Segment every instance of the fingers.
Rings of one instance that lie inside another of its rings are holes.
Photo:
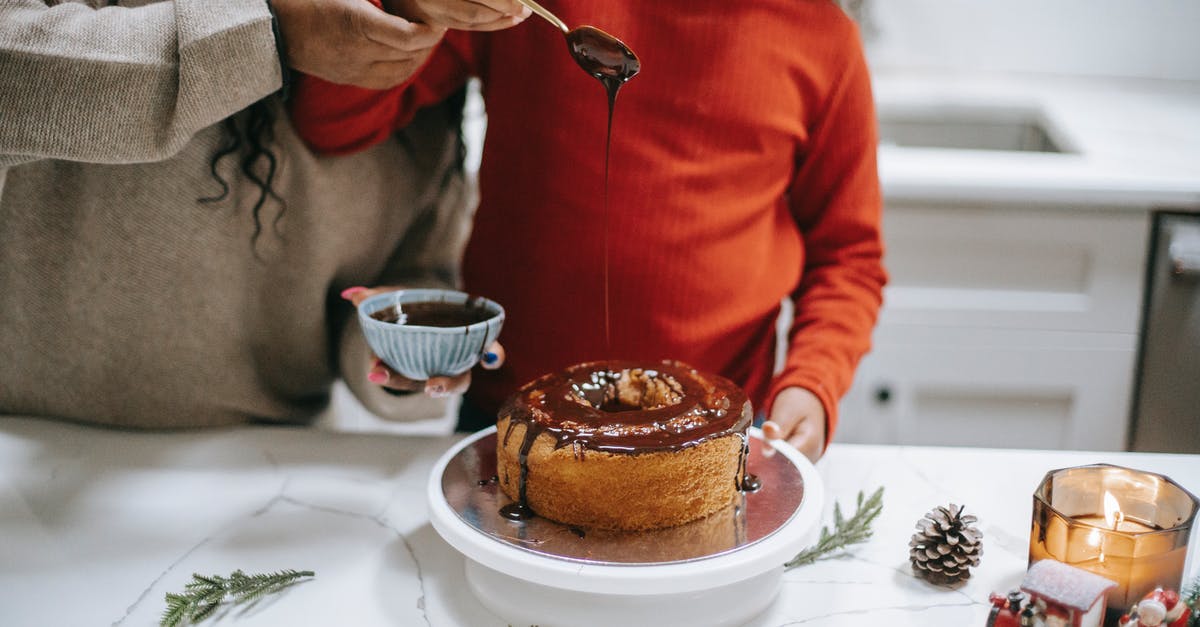
[[[443,398],[456,394],[463,394],[469,387],[471,379],[470,371],[454,376],[435,376],[424,382],[411,380],[397,373],[377,357],[372,359],[367,376],[369,382],[391,389],[405,391],[421,391],[434,398]]]
[[[356,306],[361,303],[361,301],[371,294],[366,293],[372,291],[367,288],[362,286],[355,286],[344,289],[340,294],[340,297],[349,301]]]
[[[372,288],[368,288],[361,286],[354,286],[345,289],[340,294],[341,298],[349,301],[357,307],[363,301],[373,295],[386,292],[398,291],[403,288],[396,286],[383,286]]]
[[[818,434],[812,429],[805,426],[813,421],[805,421],[801,426],[798,433],[787,440],[790,444],[803,454],[811,461],[815,462],[820,458],[823,451],[824,439],[824,433]]]
[[[284,60],[294,69],[335,83],[378,89],[394,86],[409,78],[428,57],[445,32],[443,27],[412,22],[389,14],[362,0],[342,0],[335,2],[314,2],[310,0],[272,0],[285,48]]]
[[[771,439],[783,439],[811,460],[816,461],[822,454],[825,441],[825,411],[818,398],[809,391],[799,387],[788,387],[775,396],[769,418],[762,426],[764,437]]]
[[[531,13],[529,9],[516,0],[385,0],[385,7],[391,13],[415,21],[458,30],[491,31],[512,27],[524,21]]]
[[[769,442],[773,440],[779,440],[783,438],[783,433],[781,427],[775,422],[768,420],[760,426],[764,439]],[[773,446],[764,446],[761,450],[763,456],[768,458],[776,455],[776,448]]]
[[[372,41],[397,50],[412,53],[424,51],[432,48],[440,41],[446,30],[444,27],[408,21],[379,10],[364,11],[362,31],[366,38]]]
[[[406,391],[421,391],[434,398],[443,398],[456,394],[464,393],[470,385],[470,371],[456,376],[442,376],[432,377],[425,382],[415,381],[402,376],[394,371],[378,358],[374,358],[370,367],[367,378],[371,382],[390,389]]]
[[[516,0],[471,0],[470,4],[476,4],[501,15],[525,18],[531,15],[531,11],[526,5]]]
[[[494,342],[482,356],[480,362],[481,365],[484,369],[493,370],[500,368],[504,363],[506,356],[503,346],[499,342]]]
[[[819,434],[813,427],[815,421],[805,419],[791,424],[786,428],[772,420],[765,421],[761,428],[765,438],[769,440],[784,440],[811,460],[816,461],[821,455],[824,442],[823,428]]]
[[[458,25],[448,24],[449,28],[454,28],[460,30],[470,30],[484,32],[488,32],[501,30],[513,27],[523,22],[525,18],[512,16],[501,16],[492,21],[473,24],[462,24]]]
[[[443,398],[455,394],[462,394],[468,389],[471,379],[470,370],[462,374],[450,377],[444,376],[431,377],[426,383],[425,388],[425,393],[434,398]]]
[[[371,363],[367,377],[368,381],[387,388],[404,391],[417,391],[423,388],[421,383],[402,376],[394,371],[378,358],[374,358]]]

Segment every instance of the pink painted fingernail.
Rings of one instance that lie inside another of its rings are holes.
[[[379,370],[372,370],[368,375],[368,380],[373,383],[378,384],[383,384],[388,381],[389,377],[386,373]]]
[[[361,292],[366,291],[367,288],[360,286],[355,286],[344,289],[340,294],[341,297],[346,300],[351,300],[354,295]]]

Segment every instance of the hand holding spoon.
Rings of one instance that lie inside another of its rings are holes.
[[[559,18],[533,0],[518,0],[523,4],[561,30],[565,37],[571,55],[583,70],[603,83],[610,94],[614,94],[621,84],[627,81],[640,71],[640,61],[635,53],[625,44],[615,37],[598,28],[586,25],[571,29]]]

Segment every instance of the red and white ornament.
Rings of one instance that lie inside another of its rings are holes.
[[[1122,617],[1119,623],[1120,627],[1186,627],[1191,614],[1190,609],[1186,604],[1181,602],[1178,592],[1171,590],[1165,590],[1158,588],[1145,596],[1142,600],[1138,602],[1130,613]]]

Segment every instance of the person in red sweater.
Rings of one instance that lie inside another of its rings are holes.
[[[876,165],[877,133],[868,71],[856,26],[831,0],[772,0],[661,2],[634,0],[546,0],[545,6],[571,25],[592,24],[624,40],[641,58],[642,72],[620,90],[614,114],[605,205],[606,94],[600,84],[575,64],[559,31],[540,20],[493,32],[449,31],[416,77],[393,89],[374,91],[305,78],[297,85],[292,113],[299,134],[319,152],[351,153],[379,142],[406,125],[418,109],[443,99],[473,76],[480,78],[488,116],[479,183],[481,197],[464,260],[464,288],[501,302],[508,311],[503,337],[508,356],[502,369],[477,372],[464,402],[493,421],[498,405],[521,384],[571,364],[598,359],[677,360],[723,375],[742,385],[766,420],[765,434],[787,439],[812,459],[818,458],[836,428],[838,399],[849,389],[858,360],[868,350],[887,275],[882,265],[881,200]],[[776,326],[783,297],[795,304],[782,369],[775,369]]]

